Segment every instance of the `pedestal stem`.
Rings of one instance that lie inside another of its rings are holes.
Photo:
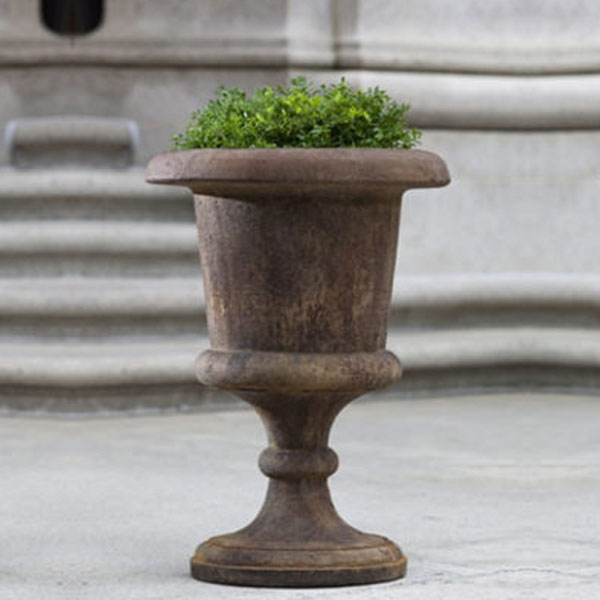
[[[211,539],[200,546],[192,560],[192,574],[199,579],[235,584],[277,586],[310,586],[345,585],[390,580],[403,576],[405,569],[405,559],[395,544],[383,537],[360,532],[346,523],[335,511],[326,480],[338,467],[337,455],[327,444],[331,425],[341,409],[354,398],[355,394],[319,394],[286,396],[257,392],[237,391],[239,395],[252,404],[261,416],[267,430],[270,444],[261,454],[259,464],[262,472],[270,478],[266,499],[257,517],[246,527],[235,533]]]
[[[255,407],[265,425],[270,445],[262,453],[259,459],[260,469],[270,480],[265,503],[257,518],[243,531],[257,539],[285,541],[289,547],[306,547],[307,542],[329,545],[348,539],[347,526],[338,516],[332,503],[326,479],[337,470],[338,464],[337,454],[327,445],[331,426],[338,413],[355,396],[344,394],[293,397],[242,392],[241,396]]]

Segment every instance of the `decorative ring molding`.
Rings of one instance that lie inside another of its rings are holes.
[[[209,386],[235,390],[267,390],[275,393],[292,391],[296,393],[331,392],[361,392],[377,389],[390,383],[400,377],[401,369],[398,360],[391,352],[323,354],[227,351],[206,350],[198,358],[196,364],[196,373],[201,383]]]

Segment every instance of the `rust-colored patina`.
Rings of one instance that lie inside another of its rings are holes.
[[[265,505],[252,523],[238,532],[211,538],[199,546],[191,562],[192,575],[198,579],[231,584],[266,586],[323,586],[371,583],[403,577],[407,562],[398,547],[385,537],[360,532],[343,521],[334,510],[326,480],[338,467],[337,455],[328,445],[329,431],[336,416],[347,403],[364,393],[385,386],[400,376],[400,365],[395,356],[385,350],[388,310],[391,296],[402,193],[409,188],[444,186],[450,179],[444,162],[434,154],[415,150],[340,149],[251,149],[247,150],[197,150],[169,153],[155,157],[149,165],[147,181],[187,186],[194,192],[211,348],[197,358],[197,376],[202,383],[231,391],[254,406],[268,430],[269,447],[260,455],[259,467],[270,479]]]

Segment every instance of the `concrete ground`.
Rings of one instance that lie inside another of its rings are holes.
[[[60,420],[41,418],[3,417],[0,421],[0,600],[66,599],[135,600],[253,599],[272,600],[399,598],[403,600],[600,599],[600,401],[592,397],[517,394],[410,400],[379,399],[354,403],[339,417],[331,443],[341,456],[341,470],[330,480],[338,511],[357,528],[385,534],[399,543],[410,560],[406,579],[392,583],[361,587],[302,590],[235,588],[197,582],[188,577],[187,562],[196,544],[208,536],[241,527],[253,517],[261,502],[266,484],[255,463],[264,441],[259,420],[251,411]]]

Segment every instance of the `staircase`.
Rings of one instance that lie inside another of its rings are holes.
[[[209,407],[235,402],[231,395],[212,392],[195,382],[194,359],[207,344],[202,285],[196,247],[191,193],[181,188],[145,184],[143,169],[133,165],[138,132],[132,122],[120,119],[56,117],[13,121],[7,127],[6,140],[9,165],[0,170],[0,412],[22,411],[79,414],[96,411]],[[388,347],[400,357],[405,375],[388,393],[407,396],[523,389],[595,392],[600,388],[600,277],[557,274],[408,275],[399,273],[394,286]],[[401,233],[401,243],[412,230],[406,214]]]
[[[194,378],[193,364],[197,352],[205,345],[202,290],[196,247],[191,196],[186,190],[145,184],[143,169],[133,166],[137,132],[134,122],[118,119],[56,117],[12,121],[7,128],[6,141],[10,165],[0,171],[0,400],[2,410],[56,411],[67,413],[142,407],[193,406],[211,399]]]

